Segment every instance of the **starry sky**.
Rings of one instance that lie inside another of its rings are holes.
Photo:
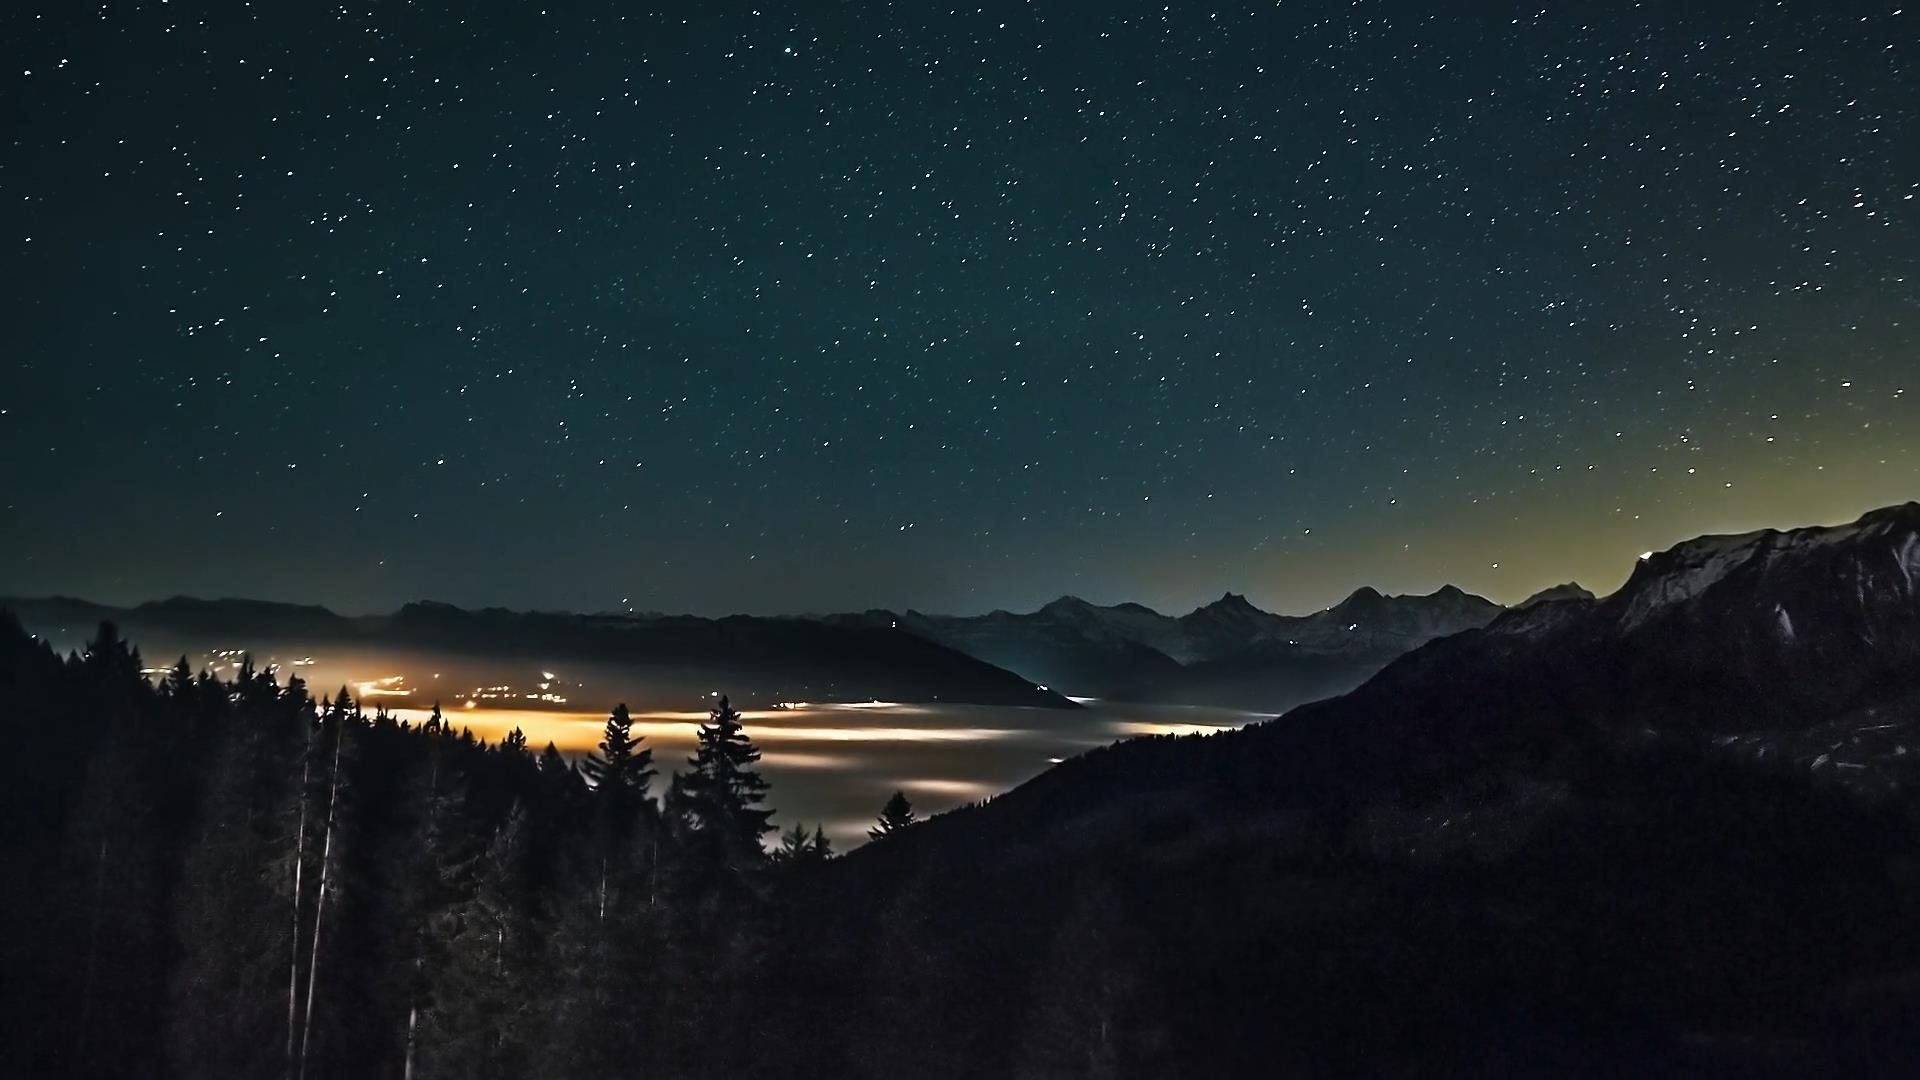
[[[1448,581],[1506,602],[1568,578],[1611,589],[1640,553],[1701,532],[1843,520],[1920,490],[1920,6],[1852,2],[1423,4],[1389,2],[818,4],[310,3],[16,2],[0,14],[0,299],[0,592],[129,602],[181,593],[289,599],[369,612],[425,596],[468,605],[691,612],[1029,608],[1063,592],[1184,611],[1231,588],[1274,610],[1316,609],[1361,585],[1424,592]]]

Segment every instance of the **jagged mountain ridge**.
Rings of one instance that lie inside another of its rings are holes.
[[[1710,730],[1794,729],[1870,702],[1913,677],[1920,654],[1920,502],[1872,511],[1850,524],[1696,538],[1641,558],[1624,586],[1605,598],[1556,602],[1557,616],[1543,625],[1515,611],[1489,624],[1486,642],[1462,641],[1456,649],[1525,654],[1528,662],[1504,676],[1514,689],[1543,694],[1553,683],[1579,682],[1597,696],[1588,713],[1603,708],[1658,712],[1661,719]]]
[[[939,616],[910,611],[898,617],[899,626],[1068,692],[1091,696],[1254,707],[1285,706],[1349,690],[1393,658],[1434,638],[1485,625],[1504,609],[1491,602],[1449,585],[1425,596],[1386,596],[1371,588],[1361,588],[1333,607],[1300,617],[1262,610],[1234,592],[1181,616],[1168,616],[1139,604],[1097,605],[1073,596],[1061,597],[1030,614],[997,611],[981,616]]]

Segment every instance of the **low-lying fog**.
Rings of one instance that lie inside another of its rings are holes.
[[[419,722],[437,702],[450,721],[492,744],[518,726],[536,753],[551,742],[568,755],[581,755],[598,744],[610,708],[626,702],[662,776],[685,765],[696,729],[720,693],[730,694],[761,751],[777,825],[821,823],[841,850],[859,843],[891,792],[903,789],[921,817],[1009,790],[1064,758],[1135,735],[1208,731],[1243,725],[1264,715],[1217,708],[1087,701],[1081,710],[947,704],[901,704],[861,700],[858,687],[816,688],[826,692],[811,701],[779,702],[780,691],[756,685],[750,668],[696,687],[685,675],[624,668],[418,652],[368,652],[275,645],[252,652],[256,667],[273,667],[282,683],[297,674],[316,700],[345,688],[370,712],[381,706],[401,719]],[[184,653],[192,666],[231,680],[243,654],[237,649],[206,649],[135,637],[155,678]],[[53,635],[62,649],[82,645]]]
[[[1218,730],[1260,718],[1256,715],[1219,709],[1092,702],[1082,711],[939,704],[867,703],[744,710],[746,729],[760,749],[778,825],[821,822],[841,850],[859,842],[892,791],[903,790],[922,816],[1008,790],[1062,759],[1134,735]],[[550,742],[570,753],[586,752],[599,742],[607,713],[479,707],[448,710],[449,719],[491,743],[518,726],[536,749]],[[708,718],[705,711],[633,713],[635,735],[643,735],[662,773],[682,765],[693,747],[695,727]],[[426,717],[424,710],[404,709],[395,712],[414,721]]]

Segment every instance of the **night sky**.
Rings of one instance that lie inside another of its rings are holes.
[[[539,608],[729,611],[1028,608],[1062,592],[1185,610],[1231,588],[1274,610],[1310,610],[1363,584],[1414,592],[1451,582],[1506,602],[1567,578],[1610,589],[1639,553],[1701,532],[1840,520],[1920,493],[1920,4],[1842,3],[1131,3],[692,5],[658,16],[634,4],[15,2],[0,13],[0,299],[0,592],[128,602],[183,593],[314,601],[355,613],[421,598]]]

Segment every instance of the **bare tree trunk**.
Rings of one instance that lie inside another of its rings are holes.
[[[320,884],[317,897],[308,973],[308,981],[296,1076],[303,1080],[308,1059],[323,921],[331,878],[331,851],[339,785],[339,765],[341,746],[349,718],[343,711],[335,716],[336,744],[331,773],[328,810],[325,824]]]
[[[287,1000],[287,1023],[285,1053],[285,1075],[288,1080],[293,1080],[296,1067],[296,1035],[298,1015],[298,964],[300,951],[301,905],[307,818],[307,789],[310,777],[312,732],[309,725],[308,746],[303,754],[301,778],[297,793],[299,815],[296,838],[296,856],[293,869],[292,922]]]
[[[414,968],[414,981],[415,987],[410,1007],[407,1027],[405,1059],[403,1074],[404,1080],[413,1080],[417,1045],[417,1024],[419,1012],[418,991],[418,983],[421,976],[422,960],[417,950]]]

